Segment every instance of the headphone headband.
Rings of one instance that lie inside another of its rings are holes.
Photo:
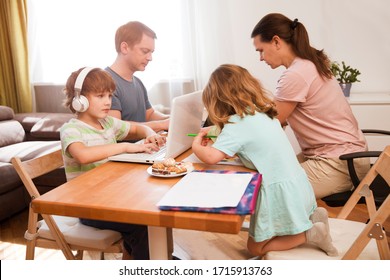
[[[85,67],[79,74],[75,82],[74,89],[77,95],[79,95],[81,91],[83,83],[85,79],[89,72],[97,68],[89,67]]]

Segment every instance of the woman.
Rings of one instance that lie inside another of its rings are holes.
[[[255,27],[251,34],[255,48],[260,54],[260,61],[264,61],[273,69],[283,65],[286,69],[278,81],[274,99],[278,113],[278,118],[282,125],[290,125],[301,147],[302,154],[298,156],[302,166],[307,174],[315,193],[316,198],[321,198],[332,194],[346,191],[352,189],[352,183],[349,176],[346,162],[339,159],[340,155],[353,152],[367,151],[367,144],[349,105],[330,69],[330,61],[323,50],[318,50],[310,46],[308,34],[303,24],[296,19],[293,21],[281,14],[273,13],[264,16]],[[369,159],[357,159],[355,163],[358,176],[362,178],[369,170]]]

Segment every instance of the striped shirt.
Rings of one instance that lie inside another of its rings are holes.
[[[61,140],[62,152],[66,175],[68,181],[108,161],[105,159],[87,164],[81,164],[76,161],[67,150],[70,144],[77,142],[80,142],[87,146],[93,146],[117,143],[117,140],[123,140],[129,132],[130,128],[130,123],[109,116],[99,121],[104,129],[99,130],[77,119],[72,119],[61,127],[60,136]]]

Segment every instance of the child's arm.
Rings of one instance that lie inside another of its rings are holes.
[[[68,146],[68,151],[71,155],[78,163],[82,164],[86,164],[102,160],[107,158],[110,156],[122,153],[128,153],[145,152],[149,153],[160,150],[159,149],[156,143],[141,144],[137,144],[125,142],[111,144],[92,146],[87,146],[80,142],[74,142]]]
[[[227,155],[219,150],[214,148],[211,146],[213,142],[209,139],[203,137],[207,135],[207,131],[203,130],[201,130],[195,138],[194,138],[192,146],[192,150],[195,155],[202,161],[205,163],[210,164],[215,164],[227,157],[229,157]]]
[[[128,134],[125,139],[127,140],[134,139],[141,139],[145,138],[145,143],[154,143],[160,146],[164,145],[166,141],[166,137],[156,134],[156,132],[148,126],[140,124],[132,123]]]

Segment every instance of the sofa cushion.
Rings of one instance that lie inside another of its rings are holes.
[[[26,133],[30,132],[33,126],[39,121],[43,118],[47,116],[48,113],[16,113],[14,119],[20,122],[24,129]]]
[[[43,194],[58,186],[66,182],[66,177],[65,173],[64,168],[59,168],[48,173],[40,176],[34,179],[33,180],[41,195]],[[22,185],[22,181],[11,163],[0,162],[0,172],[1,176],[0,187],[0,196]]]
[[[14,117],[14,112],[12,108],[5,106],[0,106],[0,121],[8,120],[12,120]]]
[[[0,162],[11,163],[11,159],[14,157],[20,157],[22,162],[34,158],[53,152],[59,149],[61,149],[61,145],[60,141],[26,141],[28,142],[23,142],[15,144],[0,148]]]
[[[22,126],[18,121],[14,120],[10,119],[12,120],[8,120],[0,121],[0,147],[2,147],[10,145],[21,142],[25,139],[25,132]]]
[[[33,180],[33,181],[41,195],[52,189],[54,187],[56,187],[67,182],[66,178],[65,171],[64,167],[62,167],[40,176],[34,179]]]
[[[21,185],[21,181],[19,177],[12,164],[10,163],[0,162],[0,172],[1,176],[0,187],[0,195],[1,195],[8,192]]]
[[[34,138],[55,139],[59,140],[60,138],[60,130],[63,124],[69,121],[73,116],[72,114],[49,113],[45,117],[40,120],[31,128],[31,132],[30,133]]]
[[[15,214],[19,212],[27,207],[29,202],[29,198],[25,189],[21,184],[19,187],[15,188],[9,192],[0,195],[0,221],[10,217]]]

